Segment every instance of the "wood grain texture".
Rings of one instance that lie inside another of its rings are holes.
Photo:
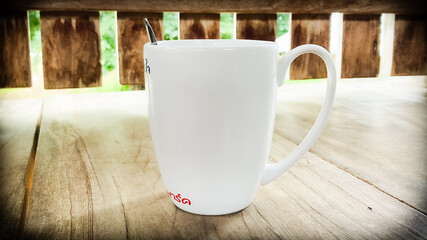
[[[117,23],[118,41],[119,63],[120,83],[130,85],[141,85],[142,89],[145,86],[144,81],[144,76],[143,45],[149,41],[145,26],[145,22],[144,18],[148,19],[155,33],[156,37],[159,41],[163,39],[163,13],[141,13],[117,12]]]
[[[370,77],[377,77],[379,73],[380,60],[379,51],[380,19],[381,15],[344,15],[343,24],[343,42],[341,76],[343,78]]]
[[[292,14],[291,33],[291,47],[294,48],[300,45],[307,44],[313,44],[320,45],[329,51],[330,27],[330,14]],[[325,64],[321,58],[314,54],[306,54],[297,58],[296,58],[290,67],[290,79],[302,79],[325,78],[327,77],[327,72]]]
[[[150,216],[156,216],[154,211],[163,211],[157,207],[158,196],[163,196],[166,192],[162,187],[154,156],[150,133],[146,131],[149,122],[145,116],[146,104],[133,91],[125,94],[116,93],[104,95],[90,94],[64,95],[47,99],[44,108],[44,116],[31,197],[29,216],[25,230],[24,238],[55,239],[124,239],[133,236],[134,231],[147,231],[141,220],[149,221]],[[123,106],[125,102],[140,109],[135,111]],[[134,105],[128,101],[138,100]],[[142,214],[137,219],[134,214]],[[135,221],[132,226],[130,221]],[[160,227],[163,222],[158,222]]]
[[[396,15],[395,20],[395,29],[393,53],[392,75],[396,76],[415,75],[427,75],[427,15]]]
[[[177,209],[170,200],[160,176],[155,158],[148,122],[147,103],[140,99],[146,99],[146,92],[57,95],[46,100],[32,192],[29,216],[25,231],[25,238],[52,239],[110,238],[117,239],[259,239],[369,238],[425,238],[427,234],[427,216],[309,152],[291,170],[270,184],[260,187],[252,204],[243,211],[223,216],[203,216],[190,214]],[[290,152],[296,146],[279,135],[274,133],[270,161],[276,161]],[[294,105],[294,109],[305,112],[304,108]],[[279,133],[283,130],[277,127],[275,132]]]
[[[0,11],[0,88],[13,87],[31,87],[31,70],[30,57],[29,40],[27,11],[15,11],[6,13]]]
[[[236,39],[247,39],[260,40],[273,41],[276,39],[277,23],[277,14],[237,14],[236,31]]]
[[[402,201],[427,214],[427,178],[425,174],[427,170],[426,160],[427,152],[427,99],[425,78],[413,78],[387,79],[379,81],[368,79],[351,79],[342,80],[339,84],[333,110],[323,134],[312,148],[311,152],[375,186]],[[325,87],[322,83],[307,85],[289,85],[279,90],[278,95],[276,122],[277,133],[295,143],[299,143],[306,134],[316,119],[324,97]]]
[[[5,9],[15,9],[64,10],[73,11],[90,10],[92,11],[101,10],[133,11],[138,12],[161,12],[165,11],[198,13],[221,12],[256,13],[274,13],[281,12],[304,13],[330,13],[334,12],[349,13],[424,13],[427,6],[426,1],[420,0],[412,0],[408,1],[400,0],[354,0],[350,1],[310,0],[301,1],[289,0],[272,0],[268,1],[250,0],[222,0],[218,1],[214,0],[164,0],[160,1],[152,0],[141,1],[137,0],[124,0],[120,1],[110,0],[93,0],[89,1],[71,0],[14,0],[4,4]]]
[[[21,216],[21,212],[23,207],[26,184],[25,183],[25,176],[27,165],[28,164],[34,136],[38,119],[41,113],[42,100],[30,99],[32,100],[1,100],[0,103],[0,193],[0,239],[17,239],[18,235]]]
[[[43,64],[43,71],[44,85],[46,89],[93,87],[101,86],[101,74],[102,76],[100,45],[99,20],[99,12],[46,12],[40,11]]]
[[[180,39],[220,39],[220,14],[214,13],[198,14],[184,13],[180,13]]]

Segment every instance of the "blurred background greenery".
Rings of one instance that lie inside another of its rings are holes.
[[[31,41],[30,45],[31,49],[30,48],[32,69],[38,69],[33,67],[38,65],[40,64],[41,60],[41,44],[40,23],[40,12],[38,11],[30,11],[28,12],[30,31],[30,41]]]
[[[103,73],[104,74],[113,70],[116,68],[116,30],[115,25],[116,17],[114,12],[100,12],[100,22],[101,42],[101,46]]]
[[[289,19],[290,15],[289,13],[278,13],[277,16],[277,30],[276,39],[284,34],[288,33],[289,27],[289,23],[290,23]]]
[[[221,13],[220,16],[220,38],[223,39],[233,39],[234,37],[234,18],[233,13]]]
[[[139,89],[134,87],[126,85],[121,85],[118,80],[118,67],[116,35],[116,12],[108,11],[100,11],[101,54],[102,74],[102,87],[74,89],[58,90],[55,91],[66,91],[71,93],[82,92],[98,92],[125,91],[135,89]],[[28,11],[30,31],[30,48],[31,66],[33,87],[29,90],[20,88],[14,89],[0,89],[0,95],[22,91],[26,94],[30,94],[30,92],[43,91],[42,64],[41,37],[40,30],[40,11]],[[164,40],[175,40],[179,39],[179,33],[178,29],[179,19],[179,13],[175,12],[165,12],[163,15]],[[220,13],[220,33],[221,39],[233,39],[235,34],[234,27],[235,25],[233,13]],[[279,12],[277,22],[277,38],[288,32],[289,22],[289,14]]]
[[[164,12],[163,15],[163,26],[164,36],[164,40],[178,40],[178,28],[179,14],[176,12]]]

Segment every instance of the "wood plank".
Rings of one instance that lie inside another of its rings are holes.
[[[184,13],[180,13],[180,39],[220,39],[220,14],[214,13],[198,14]]]
[[[227,12],[248,13],[274,13],[281,12],[304,13],[330,13],[334,12],[349,13],[367,13],[371,14],[392,13],[424,13],[427,8],[427,1],[417,0],[406,1],[368,0],[352,0],[351,2],[335,0],[307,0],[303,1],[287,0],[274,0],[268,1],[248,0],[244,1],[224,0],[219,1],[211,0],[167,0],[163,1],[149,0],[142,1],[136,0],[109,1],[101,0],[82,1],[80,0],[54,0],[46,1],[16,0],[4,4],[5,9],[20,9],[59,10],[76,11],[87,10],[93,11],[100,10],[107,10],[145,12],[161,12],[166,11],[192,13]]]
[[[28,26],[27,11],[15,11],[13,12],[0,12],[0,88],[21,87],[31,87],[31,72],[30,55]]]
[[[292,49],[300,45],[307,44],[313,44],[320,45],[329,51],[330,29],[330,14],[292,14],[291,31],[291,45]],[[325,78],[327,77],[327,72],[326,67],[322,59],[318,56],[314,54],[307,54],[297,58],[290,66],[290,79],[302,79]]]
[[[138,97],[145,97],[135,92],[129,92],[125,94],[115,93],[105,95],[97,94],[60,95],[47,99],[45,103],[43,121],[31,196],[29,216],[25,230],[24,238],[55,239],[125,239],[135,231],[146,230],[141,221],[136,229],[130,228],[128,221],[150,219],[150,211],[163,211],[152,206],[157,205],[158,196],[165,196],[159,200],[166,201],[166,192],[160,182],[151,142],[146,115],[146,104]],[[145,210],[143,215],[135,219],[131,212]],[[147,206],[137,210],[140,204]],[[125,108],[124,102],[130,104]],[[136,112],[133,107],[139,108]]]
[[[141,13],[121,12],[117,12],[117,23],[118,41],[119,63],[120,83],[128,85],[140,85],[144,88],[144,76],[143,45],[149,41],[145,26],[144,18],[148,19],[156,35],[157,40],[163,40],[163,13]]]
[[[283,234],[284,239],[292,238],[297,239],[359,239],[422,238],[426,237],[427,231],[424,227],[427,219],[426,215],[405,205],[401,207],[401,202],[389,196],[360,180],[313,154],[309,153],[285,174],[274,182],[261,188],[258,195],[264,194],[268,196],[259,201],[254,202],[262,216],[276,229],[281,229],[281,232],[287,232],[289,236]],[[270,155],[272,162],[279,160],[297,147],[295,144],[291,144],[285,139],[279,136],[277,127],[273,139],[273,143]],[[395,217],[399,219],[399,223],[395,221]],[[282,217],[277,213],[283,213]],[[289,125],[285,128],[289,130]]]
[[[24,198],[26,186],[25,178],[27,166],[29,160],[38,119],[41,113],[42,100],[35,99],[29,100],[0,100],[0,159],[1,163],[0,168],[0,177],[1,181],[0,192],[0,239],[17,239],[19,234],[19,226],[21,222],[21,215],[24,205]]]
[[[32,193],[29,216],[25,231],[25,238],[52,238],[69,239],[73,238],[156,239],[245,239],[254,238],[261,239],[300,238],[304,239],[321,238],[388,238],[392,237],[411,238],[422,238],[427,236],[427,217],[419,212],[310,153],[288,172],[272,183],[260,188],[253,203],[243,211],[223,216],[206,216],[194,215],[177,209],[172,203],[161,180],[154,154],[147,114],[146,92],[57,95],[46,100]],[[275,161],[289,153],[296,146],[275,133],[272,146],[271,161]]]
[[[277,14],[237,14],[236,31],[236,39],[247,39],[260,40],[273,41],[276,39],[277,25]]]
[[[377,77],[379,73],[380,58],[379,53],[380,17],[380,15],[348,15],[344,14],[343,29],[342,67],[341,76],[343,78],[366,77]]]
[[[101,62],[99,24],[99,12],[48,12],[40,11],[43,64],[43,68],[44,88],[49,89],[90,87],[94,87],[101,86],[101,79],[102,73]]]
[[[427,101],[424,78],[406,78],[378,80],[361,79],[344,80],[340,82],[331,116],[324,132],[311,151],[318,156],[331,162],[354,175],[365,180],[380,189],[427,214],[427,183],[426,172],[427,140],[426,136],[427,128]],[[276,122],[277,133],[295,143],[300,142],[314,122],[321,106],[326,86],[320,83],[314,84],[304,84],[288,85],[278,91],[278,96]]]
[[[393,53],[392,75],[396,76],[415,75],[427,75],[427,44],[426,46],[427,38],[427,15],[396,15],[395,20],[395,29]]]

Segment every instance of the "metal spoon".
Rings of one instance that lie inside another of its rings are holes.
[[[154,32],[152,28],[147,19],[146,17],[145,19],[145,24],[148,35],[150,42],[151,45],[158,45]]]

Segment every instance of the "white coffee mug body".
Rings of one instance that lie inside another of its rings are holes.
[[[156,45],[145,44],[144,49],[144,57],[146,73],[146,83],[149,99],[149,118],[152,137],[162,179],[174,204],[187,212],[208,215],[226,214],[241,210],[250,204],[254,197],[258,186],[270,181],[282,173],[308,150],[320,134],[326,123],[332,104],[335,87],[335,72],[330,58],[326,61],[329,73],[328,96],[319,117],[320,126],[314,126],[305,140],[306,146],[302,148],[303,143],[288,158],[273,166],[267,165],[267,161],[272,138],[277,87],[283,80],[286,70],[295,57],[303,53],[310,52],[330,56],[325,50],[317,46],[309,45],[309,49],[304,49],[284,57],[279,65],[278,45],[274,42],[242,40],[184,40],[180,41],[161,41]]]

